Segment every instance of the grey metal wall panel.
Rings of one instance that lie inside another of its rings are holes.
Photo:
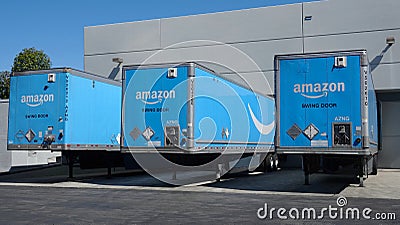
[[[143,64],[141,63],[150,64],[156,63],[181,62],[185,59],[198,59],[194,61],[200,62],[205,66],[214,70],[222,75],[239,83],[243,84],[247,83],[256,90],[264,94],[273,94],[274,82],[274,71],[253,71],[257,69],[257,65],[253,64],[249,61],[246,67],[248,67],[251,72],[241,71],[237,71],[234,64],[225,64],[226,67],[212,63],[206,63],[210,61],[213,62],[214,59],[207,58],[208,54],[204,54],[202,51],[197,54],[197,58],[191,58],[185,54],[190,54],[190,49],[175,49],[167,51],[158,53],[157,52],[133,53],[87,57],[86,58],[87,62],[100,65],[91,67],[93,70],[88,72],[90,72],[98,74],[104,70],[111,71],[113,66],[116,66],[110,61],[114,57],[123,57],[127,64]],[[234,75],[234,71],[238,72],[240,76]],[[213,50],[216,46],[212,46],[208,47]],[[121,79],[120,74],[116,78],[117,80]],[[244,55],[240,57],[244,60]],[[224,54],[222,51],[218,54]],[[153,57],[147,58],[153,54]],[[221,65],[225,62],[221,61]],[[233,63],[237,61],[229,61]],[[175,57],[179,55],[182,57]],[[187,50],[184,52],[181,50]],[[247,81],[243,81],[244,78]],[[225,68],[230,67],[231,69]]]
[[[398,147],[398,143],[400,138],[400,136],[383,136],[382,139],[382,146],[383,150],[379,153],[378,166],[379,168],[383,168],[400,169],[400,152]]]
[[[384,110],[384,115],[382,119],[382,127],[383,135],[386,136],[398,136],[400,139],[400,122],[399,118],[400,106],[400,102],[382,102],[382,107]]]
[[[374,85],[375,89],[379,91],[382,90],[400,90],[400,63],[395,63],[397,64],[382,64],[377,67],[374,71],[373,73]]]
[[[161,20],[161,46],[166,47],[178,43],[196,40],[210,40],[224,43],[243,42],[261,40],[301,37],[302,33],[301,27],[302,7],[301,3],[290,5],[250,9],[219,13],[199,15],[164,19]],[[200,45],[201,43],[192,42],[185,45],[190,46]]]
[[[304,35],[307,36],[323,35],[341,33],[350,33],[375,30],[390,29],[399,28],[400,14],[397,9],[400,9],[400,1],[396,0],[331,0],[327,1],[304,3],[304,16],[312,16],[312,21],[304,21]]]
[[[86,55],[101,54],[132,51],[139,51],[160,48],[160,20],[148,20],[150,21],[145,21],[126,23],[89,27],[84,27],[84,54]]]
[[[400,102],[382,102],[382,147],[383,149],[379,157],[379,166],[385,168],[400,168],[400,150],[398,146],[398,143],[400,139],[400,133],[399,129],[400,125],[400,121],[398,117],[400,110]]]
[[[400,29],[396,29],[398,30],[375,32],[367,32],[352,34],[333,35],[317,37],[306,37],[304,41],[304,46],[305,52],[326,51],[350,50],[353,49],[366,49],[368,52],[369,59],[373,64],[384,63],[400,62],[400,44],[397,43],[391,46],[386,45],[386,37],[392,36],[396,37],[400,37]]]
[[[255,61],[262,71],[272,70],[274,54],[291,53],[297,53],[302,51],[301,38],[287,39],[301,36],[301,25],[303,20],[301,16],[301,3],[293,5],[271,7],[183,17],[119,24],[91,27],[85,28],[85,70],[107,76],[115,65],[111,61],[112,57],[119,56],[125,59],[126,64],[137,64],[153,52],[144,50],[155,49],[179,42],[202,39],[213,40],[230,43],[247,54]],[[370,32],[375,29],[395,29],[398,15],[393,8],[400,4],[398,0],[384,0],[378,4],[371,0],[332,0],[319,2],[304,3],[304,9],[305,15],[313,15],[313,20],[304,22],[304,35],[323,35],[325,36],[306,37],[304,41],[305,52],[344,50],[366,48],[369,53],[369,57],[373,64],[380,64],[400,62],[400,45],[396,44],[387,50],[385,40],[389,36],[400,37],[400,29]],[[221,51],[222,47],[204,42],[190,44],[204,46],[200,49],[196,47],[182,49],[188,44],[173,46],[179,49],[165,51],[162,57],[155,57],[152,61],[158,63],[172,61],[186,61],[199,59],[214,60],[214,53],[229,60],[228,64],[235,64],[238,71],[243,72],[252,71],[249,67],[233,56],[227,51]],[[375,74],[377,86],[379,90],[398,88],[399,84],[379,79],[385,75]],[[281,40],[253,42],[255,40],[267,40],[276,38]],[[348,34],[332,35],[344,32],[353,32]],[[226,71],[217,67],[218,73]],[[122,52],[125,54],[107,54]],[[385,13],[384,19],[379,18]],[[396,77],[392,76],[396,82]],[[369,12],[365,13],[366,8]]]
[[[266,71],[275,69],[273,63],[275,54],[298,53],[302,51],[302,38],[290,39],[267,41],[242,43],[238,44],[209,46],[170,49],[155,51],[149,51],[115,54],[111,54],[95,56],[85,56],[85,70],[97,74],[108,75],[117,64],[111,62],[113,57],[123,57],[125,65],[148,63],[182,62],[187,61],[208,61],[225,65],[227,68],[212,65],[213,69],[220,73],[230,72],[228,68],[238,72],[247,72]]]
[[[303,49],[302,44],[303,46],[302,38],[296,38],[292,39],[285,39],[268,41],[254,42],[250,42],[231,45],[242,51],[252,59],[263,71],[270,70],[274,70],[274,56],[278,54],[286,54],[301,53]],[[244,72],[248,72],[248,70],[239,70]]]
[[[373,76],[374,77],[375,89],[380,90],[385,90],[400,89],[400,79],[398,75],[400,59],[400,45],[397,43],[391,46],[386,44],[386,37],[390,36],[399,37],[400,35],[400,29],[396,30],[386,31],[367,32],[352,34],[330,35],[326,36],[310,37],[304,39],[304,46],[305,52],[315,52],[332,51],[358,49],[367,49]]]
[[[7,152],[7,138],[8,118],[8,102],[1,100],[0,101],[0,172],[8,172],[11,167],[11,158],[12,160],[11,152]]]
[[[258,92],[265,95],[273,95],[274,93],[274,72],[272,71],[268,71],[264,72],[242,72],[237,75],[238,74],[221,74],[222,76],[234,81],[237,83],[250,87],[257,92]]]
[[[112,58],[119,57],[124,59],[124,64],[139,64],[144,61],[149,57],[157,51],[142,51],[140,52],[121,53],[117,54],[108,54],[102,55],[86,56],[84,57],[85,65],[85,71],[107,77],[111,73],[112,69],[118,65],[112,62]],[[115,79],[121,79],[120,74]]]

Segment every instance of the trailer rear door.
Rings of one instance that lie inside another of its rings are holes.
[[[360,90],[361,86],[360,79],[360,56],[356,55],[349,56],[325,56],[283,59],[279,60],[279,73],[278,92],[279,103],[278,107],[279,113],[279,147],[322,148],[344,148],[361,147],[359,141],[361,137],[361,99]]]
[[[63,101],[65,96],[64,87],[65,81],[64,77],[59,74],[54,74],[41,74],[14,76],[11,77],[11,85],[10,102],[8,141],[9,149],[37,149],[46,145],[46,138],[52,138],[51,144],[61,144],[64,136],[60,136],[64,128],[64,108],[65,102]]]

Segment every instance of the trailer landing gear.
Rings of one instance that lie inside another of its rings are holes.
[[[107,178],[110,179],[112,178],[112,168],[109,166],[107,169]]]
[[[358,172],[359,187],[364,187],[364,175],[367,175],[368,177],[368,158],[364,157],[360,157],[359,161]]]
[[[217,182],[220,182],[221,180],[221,179],[223,172],[223,164],[217,164],[216,179]]]
[[[303,156],[303,163],[304,179],[304,185],[310,185],[310,171],[311,163],[309,157],[305,156]]]
[[[74,163],[77,157],[75,153],[71,151],[66,151],[66,158],[68,165],[68,178],[69,180],[73,180],[74,179],[73,170]]]
[[[109,157],[106,158],[108,158],[107,163],[107,178],[110,179],[112,178],[112,168],[114,163],[113,158],[114,160],[112,153],[113,152],[108,152],[105,154]]]
[[[375,154],[373,157],[372,166],[372,170],[371,175],[377,175],[378,173],[378,154]]]
[[[320,157],[317,155],[303,155],[302,158],[303,162],[304,180],[304,184],[306,185],[310,185],[310,175],[318,171],[320,166]]]

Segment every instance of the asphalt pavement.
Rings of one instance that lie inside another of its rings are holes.
[[[71,181],[62,176],[66,168],[58,167],[24,173],[12,174],[0,176],[0,224],[198,224],[268,224],[319,224],[323,222],[327,224],[399,224],[398,218],[400,211],[400,170],[380,170],[378,176],[370,176],[365,182],[365,187],[357,187],[356,182],[351,176],[316,174],[311,175],[311,185],[304,185],[301,170],[291,169],[282,170],[272,173],[243,173],[224,176],[219,182],[213,181],[207,183],[182,186],[175,186],[164,183],[142,172],[133,172],[125,173],[116,171],[113,178],[106,178],[106,170],[95,170],[87,172],[77,172],[77,178]],[[352,218],[353,214],[359,218]],[[177,174],[177,180],[181,175]]]

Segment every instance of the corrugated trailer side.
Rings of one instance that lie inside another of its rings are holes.
[[[67,158],[69,163],[73,163],[79,157],[81,167],[96,167],[99,163],[104,165],[108,163],[105,151],[114,151],[119,154],[119,145],[121,114],[121,83],[81,71],[68,68],[61,68],[39,71],[31,71],[19,73],[14,73],[11,77],[8,142],[8,150],[36,150],[45,149],[55,151],[62,151]],[[102,163],[95,160],[99,158],[103,158]],[[92,156],[97,153],[97,157]]]
[[[151,154],[159,154],[175,163],[190,166],[197,166],[209,163],[220,156],[226,156],[230,159],[239,159],[243,156],[257,155],[257,166],[264,161],[265,155],[271,156],[268,160],[275,163],[273,143],[275,129],[274,106],[274,98],[253,92],[250,87],[245,87],[220,76],[211,70],[196,63],[177,63],[150,65],[124,66],[123,73],[122,144],[121,148],[123,152],[132,154],[137,158],[144,158],[140,155],[148,154],[147,158],[152,158]],[[151,164],[150,160],[144,160]]]
[[[123,116],[122,125],[124,132],[122,146],[123,150],[137,152],[156,149],[171,151],[180,149],[189,151],[200,150],[205,150],[204,146],[222,146],[226,144],[247,146],[251,145],[258,146],[273,146],[274,128],[274,99],[254,92],[247,88],[221,77],[210,70],[194,63],[183,63],[181,64],[170,64],[135,66],[128,66],[124,68],[123,93]],[[215,121],[217,126],[212,130],[206,129],[207,134],[201,133],[201,124],[204,118],[209,118]],[[171,70],[176,72],[176,77],[168,77]],[[227,133],[231,130],[235,131],[231,135]],[[172,132],[177,136],[167,136]],[[232,129],[232,125],[236,126],[238,130]],[[201,134],[209,136],[209,138],[200,136]]]
[[[216,151],[220,147],[228,147],[231,153],[244,150],[248,152],[252,152],[256,151],[263,152],[270,152],[273,147],[273,143],[275,131],[275,103],[272,97],[259,94],[250,89],[221,77],[215,74],[205,72],[196,67],[195,72],[195,79],[193,87],[195,96],[194,103],[194,150],[201,150]],[[209,122],[207,118],[214,120],[215,124]],[[215,133],[215,137],[211,135]]]
[[[69,150],[110,150],[119,151],[119,144],[121,113],[121,83],[119,82],[100,77],[82,76],[72,73],[66,73],[66,80],[65,114],[66,126],[65,148]]]
[[[119,150],[119,144],[117,138],[120,133],[120,122],[121,88],[120,83],[80,71],[67,68],[50,70],[15,73],[11,78],[10,108],[8,140],[8,148],[13,150],[24,149],[78,150]]]

